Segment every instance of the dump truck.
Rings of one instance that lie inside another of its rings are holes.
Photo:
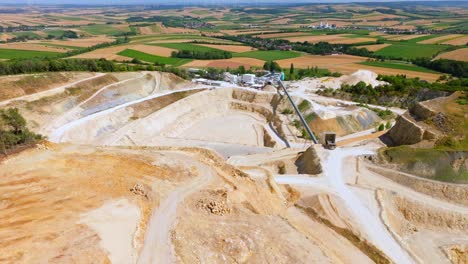
[[[336,133],[332,132],[325,132],[324,135],[324,143],[325,148],[332,150],[336,148]]]

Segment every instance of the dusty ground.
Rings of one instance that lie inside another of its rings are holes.
[[[364,158],[376,151],[383,144],[375,138],[380,135],[364,128],[374,120],[371,113],[345,102],[316,96],[314,82],[298,82],[289,90],[297,103],[307,100],[311,105],[305,113],[314,113],[323,120],[312,120],[311,127],[323,125],[324,120],[336,123],[334,129],[348,127],[347,135],[339,139],[340,148],[329,151],[298,137],[298,131],[290,124],[294,115],[281,114],[290,105],[286,98],[273,90],[268,92],[239,87],[215,87],[198,86],[167,73],[148,72],[102,74],[70,86],[60,86],[26,95],[18,100],[4,101],[3,105],[18,107],[30,123],[33,131],[40,131],[55,143],[46,142],[0,160],[0,262],[11,263],[189,263],[204,262],[253,263],[367,263],[439,263],[462,263],[467,257],[467,207],[423,192],[375,170]],[[349,61],[357,58],[345,56]]]

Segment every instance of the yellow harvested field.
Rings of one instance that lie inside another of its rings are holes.
[[[468,42],[468,36],[464,35],[464,36],[456,38],[443,42],[442,44],[446,44],[459,46],[466,45]]]
[[[437,56],[436,59],[448,59],[462,61],[468,62],[468,48],[464,48],[460,49],[443,53]]]
[[[223,45],[205,44],[196,44],[198,45],[213,48],[231,52],[245,52],[249,51],[256,50],[255,48],[247,46],[237,45]]]
[[[229,67],[232,68],[236,68],[240,66],[243,66],[247,68],[254,67],[261,67],[263,66],[265,62],[264,61],[252,58],[230,58],[232,59],[214,60],[195,60],[186,64],[182,65],[185,67],[206,67],[225,68]]]
[[[282,68],[289,68],[292,62],[296,68],[318,67],[319,68],[328,69],[334,72],[339,72],[345,74],[350,74],[362,69],[366,69],[381,74],[391,75],[404,74],[411,78],[419,77],[420,78],[429,81],[436,81],[440,75],[436,74],[427,73],[404,70],[369,66],[357,64],[366,60],[368,58],[348,55],[329,55],[325,56],[315,55],[307,55],[301,57],[276,61]]]
[[[222,30],[219,32],[230,35],[249,34],[266,34],[271,33],[276,31],[274,30]]]
[[[176,50],[164,47],[155,46],[145,45],[132,45],[128,47],[128,48],[143,52],[150,54],[167,57],[170,57],[173,51],[177,51]]]
[[[131,47],[133,45],[126,45],[122,46],[111,47],[95,50],[74,56],[71,58],[92,59],[97,59],[104,58],[104,59],[120,61],[130,60],[133,58],[130,58],[118,55],[116,54],[126,49]]]
[[[363,42],[375,42],[376,40],[377,39],[364,37],[362,38],[349,38],[345,37],[346,35],[318,35],[314,36],[308,36],[294,37],[284,38],[292,42],[302,42],[306,41],[310,43],[327,42],[334,44],[353,44]]]
[[[400,21],[390,20],[392,21],[375,21],[359,22],[359,25],[374,26],[389,27],[394,26],[400,24]]]
[[[395,41],[404,40],[408,40],[420,37],[427,36],[427,34],[423,34],[419,35],[417,34],[414,34],[410,35],[388,35],[383,37],[389,40]]]
[[[461,37],[463,37],[463,35],[457,34],[449,34],[451,35],[446,35],[434,38],[433,38],[418,42],[420,44],[437,44],[442,42],[447,41]]]
[[[69,50],[66,49],[57,47],[51,47],[30,43],[10,43],[8,44],[0,44],[0,49],[7,49],[26,50],[38,51],[57,52],[61,52],[63,53]]]
[[[3,34],[0,34],[0,41],[5,41],[9,39],[13,38],[16,36],[9,34],[5,33],[1,33]]]
[[[389,46],[392,44],[384,43],[384,44],[368,45],[358,46],[358,48],[365,48],[370,51],[374,52]]]
[[[58,40],[46,41],[42,41],[42,43],[49,43],[59,45],[69,46],[80,47],[88,47],[96,45],[101,43],[110,42],[114,41],[114,39],[106,37],[100,36],[99,37],[85,38],[78,39]]]
[[[305,68],[312,67],[316,66],[320,68],[328,68],[336,66],[341,65],[351,64],[365,61],[367,58],[349,55],[329,55],[325,56],[317,55],[307,55],[299,57],[281,60],[277,61],[281,67],[285,68],[289,68],[292,62],[296,68]]]

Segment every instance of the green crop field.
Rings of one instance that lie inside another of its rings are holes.
[[[186,50],[200,52],[206,52],[217,51],[221,51],[221,50],[213,48],[197,45],[189,43],[161,43],[157,44],[153,44],[151,45],[158,46],[174,49],[177,50]]]
[[[127,29],[129,30],[122,30],[118,28],[114,27],[110,25],[91,25],[89,26],[85,26],[81,28],[83,30],[91,34],[96,35],[112,35],[124,32],[129,32],[130,30],[130,28]]]
[[[118,55],[126,56],[127,57],[138,59],[142,61],[153,63],[167,64],[170,65],[176,66],[180,66],[191,61],[190,59],[184,59],[168,57],[164,57],[150,54],[130,49],[127,49],[123,51],[118,53]]]
[[[233,53],[233,57],[245,57],[258,59],[266,61],[275,60],[279,60],[293,58],[300,57],[301,53],[296,52],[292,51],[282,51],[273,50],[269,51],[251,51],[239,53]]]
[[[422,41],[431,39],[436,38],[442,36],[442,34],[435,34],[431,35],[423,36],[419,37],[404,41],[401,42],[403,42],[416,43]]]
[[[40,38],[42,37],[38,34],[34,32],[28,31],[24,31],[22,32],[13,32],[12,34],[18,37],[25,37],[36,38]]]
[[[431,58],[439,52],[445,50],[450,46],[444,45],[436,45],[424,44],[408,43],[392,42],[388,42],[392,44],[392,45],[384,48],[375,52],[376,55],[386,56],[394,58],[414,59],[415,58],[426,57]]]
[[[59,30],[45,30],[44,33],[48,34],[46,35],[51,35],[55,37],[59,37],[63,35],[65,31],[66,30],[62,30],[58,29]]]
[[[37,57],[51,57],[59,55],[60,53],[53,52],[39,51],[24,50],[6,49],[0,49],[0,59],[19,59]]]
[[[369,61],[365,61],[367,62],[362,62],[358,64],[364,65],[378,67],[405,70],[428,73],[439,73],[423,67],[421,67],[416,65],[403,63],[393,62],[387,62]]]

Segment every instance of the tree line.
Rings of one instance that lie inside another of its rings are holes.
[[[173,51],[171,55],[171,57],[180,58],[184,58],[197,59],[204,60],[223,59],[227,59],[232,58],[232,53],[231,53],[227,51],[214,51],[216,50],[210,51],[201,51],[185,50],[181,50],[179,51]]]
[[[130,62],[120,63],[103,59],[65,59],[43,58],[33,58],[31,59],[19,59],[7,61],[0,61],[0,75],[26,74],[31,73],[49,72],[70,71],[110,72],[142,71],[157,71],[173,73],[183,78],[188,78],[187,72],[185,70],[170,66],[142,63],[135,64]]]

